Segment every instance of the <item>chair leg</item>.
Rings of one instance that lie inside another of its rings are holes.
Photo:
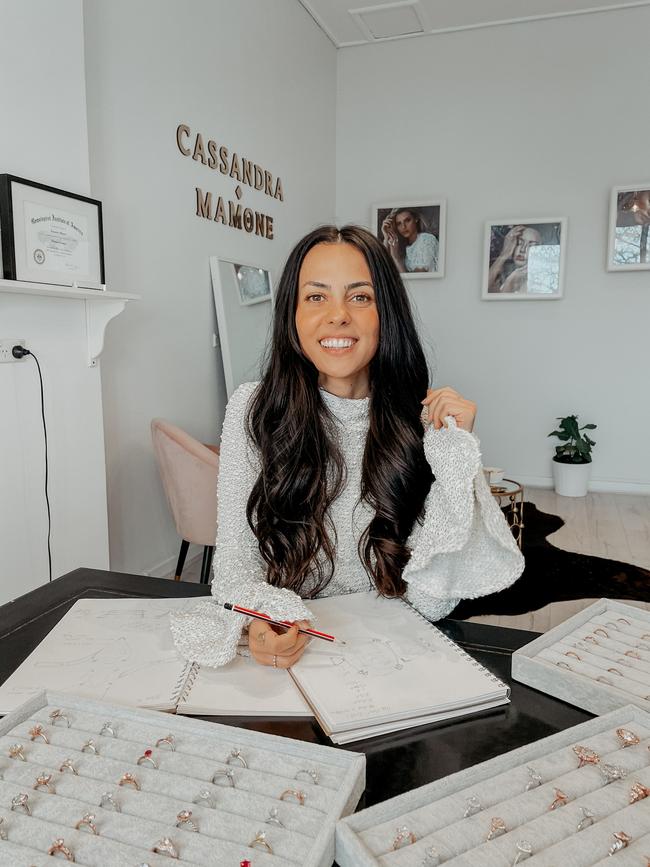
[[[187,540],[183,539],[181,545],[177,564],[175,574],[174,581],[180,581],[181,577],[182,571],[184,567],[186,557],[190,544]]]
[[[204,546],[200,583],[203,584],[208,584],[210,581],[210,575],[214,550],[214,546]]]

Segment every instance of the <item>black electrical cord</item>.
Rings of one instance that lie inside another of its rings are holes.
[[[37,358],[31,351],[20,345],[16,345],[12,349],[13,358],[20,359],[26,356],[31,356],[34,360],[37,366],[40,384],[41,408],[41,413],[44,433],[45,453],[45,498],[47,507],[48,525],[47,545],[48,555],[48,567],[49,581],[52,581],[51,531],[51,511],[49,497],[49,472],[48,449],[48,442],[44,403],[44,391],[42,374],[39,362]]]

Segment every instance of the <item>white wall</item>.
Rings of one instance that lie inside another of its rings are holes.
[[[113,290],[142,294],[142,299],[111,324],[103,362],[104,399],[112,569],[159,574],[171,570],[179,547],[152,455],[148,425],[152,417],[163,416],[205,441],[218,442],[226,403],[220,352],[211,345],[215,327],[208,258],[214,255],[277,269],[293,242],[316,223],[332,220],[334,212],[336,51],[296,0],[243,0],[237,3],[196,0],[189,5],[157,0],[85,0],[87,100],[93,194],[104,201],[107,280]],[[244,187],[243,203],[275,216],[275,240],[269,241],[195,217],[195,185],[233,199],[235,182],[180,154],[175,144],[175,128],[182,122],[250,158],[282,178],[286,200],[282,204]]]
[[[100,372],[87,366],[85,313],[83,301],[0,294],[0,337],[23,338],[42,364],[50,453],[50,495],[52,510],[53,575],[57,576],[82,565],[100,568],[108,567],[108,544]],[[82,10],[81,0],[29,0],[0,0],[0,31],[3,35],[0,59],[0,170],[81,194],[89,194]],[[34,362],[30,359],[0,366],[0,604],[47,581],[47,524],[44,491],[44,450],[38,377]]]
[[[477,401],[484,462],[505,467],[511,477],[537,483],[549,481],[553,441],[546,438],[557,416],[578,412],[582,421],[598,423],[593,472],[595,488],[650,491],[650,454],[646,447],[650,410],[647,382],[649,366],[650,272],[607,273],[605,267],[608,198],[611,186],[649,181],[650,114],[647,110],[650,71],[645,59],[650,28],[650,7],[503,26],[393,42],[339,51],[337,121],[337,219],[368,223],[371,202],[442,195],[448,199],[447,277],[442,280],[411,281],[412,294],[436,352],[438,384],[450,384]],[[523,217],[569,216],[565,299],[546,302],[485,302],[480,300],[484,220]]]

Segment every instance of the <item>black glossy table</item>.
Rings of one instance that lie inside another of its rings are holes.
[[[511,652],[536,637],[536,633],[447,619],[437,624],[450,637],[465,648],[468,652],[512,687],[511,704],[503,708],[444,723],[438,723],[353,744],[343,748],[365,753],[367,757],[367,788],[358,809],[366,807],[589,719],[591,715],[510,679]],[[209,586],[89,569],[79,569],[0,607],[0,683],[4,682],[79,598],[133,597],[156,598],[202,596],[209,594]],[[307,719],[219,717],[202,717],[210,720],[312,742],[331,744],[314,722]]]

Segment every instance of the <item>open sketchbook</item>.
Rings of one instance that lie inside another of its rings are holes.
[[[43,641],[0,688],[0,714],[8,713],[44,688],[126,705],[198,715],[287,716],[312,716],[310,710],[284,671],[264,669],[249,658],[238,657],[222,669],[211,669],[188,663],[175,651],[169,625],[169,612],[193,609],[198,600],[194,597],[187,599],[83,599],[75,603]]]
[[[252,659],[239,656],[223,668],[213,669],[185,662],[174,648],[169,625],[169,612],[193,609],[197,599],[85,599],[78,601],[0,689],[0,714],[8,713],[44,687],[110,702],[194,715],[289,716],[316,716],[324,731],[338,744],[494,707],[508,702],[508,688],[408,605],[398,600],[387,600],[369,592],[309,601],[320,628],[347,642],[343,646],[313,639],[302,658],[290,672],[258,665]]]
[[[509,688],[405,602],[383,598],[370,591],[342,597],[327,597],[307,603],[318,617],[318,628],[346,641],[345,645],[329,645],[322,641],[312,641],[308,650],[291,670],[291,675],[311,706],[320,725],[335,743],[341,744],[380,734],[459,716],[502,705],[509,701]]]

